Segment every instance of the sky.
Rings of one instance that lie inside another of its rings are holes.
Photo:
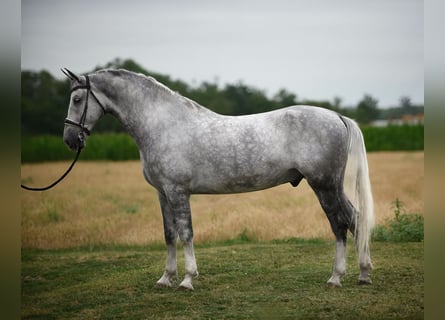
[[[134,60],[147,70],[168,75],[175,79],[180,79],[192,85],[198,85],[204,81],[217,82],[221,87],[228,83],[235,84],[240,82],[264,91],[270,98],[282,88],[297,95],[298,99],[332,100],[336,97],[342,98],[342,106],[356,106],[366,93],[377,99],[379,108],[398,106],[401,96],[409,96],[413,103],[424,104],[423,1],[413,0],[376,0],[372,1],[340,0],[333,1],[325,0],[224,0],[220,1],[190,0],[129,0],[125,1],[109,0],[22,0],[21,51],[22,70],[45,70],[62,79],[61,66],[79,73],[88,72],[117,58]]]

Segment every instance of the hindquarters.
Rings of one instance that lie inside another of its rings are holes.
[[[343,182],[345,169],[348,158],[349,139],[348,130],[340,115],[330,110],[315,107],[297,106],[288,109],[284,116],[284,122],[288,131],[286,135],[287,144],[286,149],[293,165],[295,169],[301,173],[311,186],[342,186]]]
[[[347,229],[353,225],[354,219],[354,209],[344,191],[345,170],[347,166],[350,141],[349,129],[344,119],[338,114],[329,110],[313,107],[297,107],[289,112],[286,116],[290,123],[292,150],[295,161],[296,168],[307,181],[317,196],[319,201],[329,220],[333,231],[338,240],[345,241]]]
[[[337,242],[337,250],[333,274],[327,284],[340,287],[340,277],[345,273],[345,258],[346,238],[348,229],[354,234],[360,263],[360,283],[371,283],[369,275],[372,266],[369,249],[370,234],[374,219],[373,204],[364,140],[358,125],[350,119],[341,116],[333,112],[316,109],[306,112],[310,114],[302,118],[301,114],[294,124],[300,139],[295,145],[300,153],[295,153],[298,169],[304,176],[316,194],[320,203],[328,218]],[[349,187],[346,195],[344,187],[346,169],[350,172],[348,181]]]

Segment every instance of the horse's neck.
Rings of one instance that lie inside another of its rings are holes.
[[[199,117],[205,116],[210,117],[219,115],[203,107],[193,101],[181,96],[153,80],[134,77],[133,82],[127,79],[119,78],[114,78],[104,82],[108,87],[104,90],[110,101],[110,113],[117,117],[129,133],[138,142],[139,137],[149,135],[156,127],[165,125],[165,123],[177,123],[196,120],[199,121]]]

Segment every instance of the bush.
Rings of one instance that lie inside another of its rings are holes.
[[[424,239],[424,216],[417,214],[401,214],[402,204],[397,198],[394,203],[394,211],[395,215],[393,219],[387,222],[387,226],[379,225],[374,228],[372,235],[372,239],[375,241],[407,242],[422,242]]]
[[[361,128],[363,133],[367,151],[403,151],[424,150],[424,125],[418,125],[414,126],[408,125],[402,126],[372,127],[365,127]]]
[[[22,163],[35,162],[51,161],[68,160],[74,158],[74,152],[70,152],[66,146],[64,145],[62,136],[46,135],[41,135],[22,139],[21,154],[21,159]]]
[[[105,134],[94,134],[87,139],[86,146],[80,156],[80,160],[112,160],[116,161],[123,160],[135,160],[139,159],[139,151],[135,143],[129,135],[125,133],[107,133]],[[22,150],[21,159],[22,163],[40,162],[47,161],[51,161],[72,160],[75,156],[75,152],[69,150],[64,144],[61,136],[42,135],[29,137],[22,139]]]

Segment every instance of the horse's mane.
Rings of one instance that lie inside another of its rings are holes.
[[[157,81],[154,77],[145,75],[145,74],[133,72],[125,69],[102,69],[95,72],[98,74],[103,73],[107,73],[125,79],[130,79],[137,78],[142,81],[142,83],[148,87],[148,89],[156,89],[167,97],[172,97],[180,100],[184,100],[188,107],[202,107],[201,105],[194,101],[182,95],[178,92],[172,90],[161,82]]]
[[[133,72],[125,69],[102,69],[96,72],[97,74],[103,73],[114,74],[112,75],[117,76],[123,78],[138,78],[149,85],[160,89],[171,95],[180,95],[179,93],[172,90],[162,83],[156,80],[154,77],[145,75],[145,74]]]

